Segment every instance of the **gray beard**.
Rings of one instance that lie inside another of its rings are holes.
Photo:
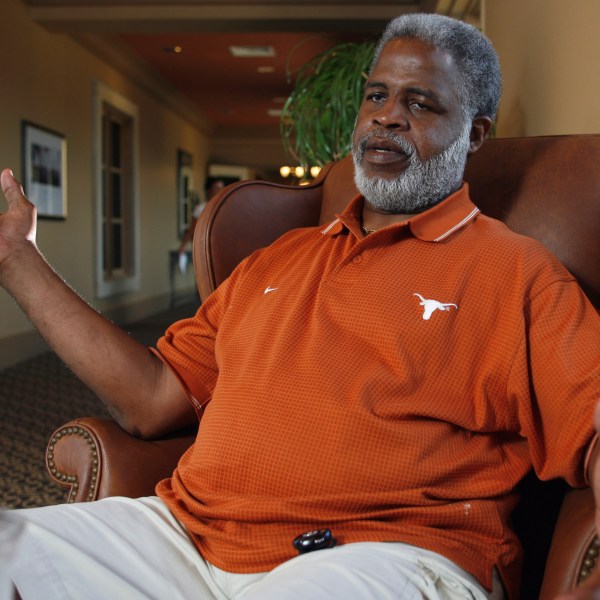
[[[412,213],[420,212],[438,203],[459,188],[461,184],[470,143],[470,122],[453,143],[445,150],[427,160],[420,160],[416,151],[404,138],[388,130],[374,132],[360,139],[354,146],[352,152],[355,170],[355,184],[360,192],[372,206],[382,211],[395,214]],[[400,146],[407,156],[410,164],[396,179],[388,179],[377,177],[368,178],[362,165],[367,143],[374,135],[387,138]]]

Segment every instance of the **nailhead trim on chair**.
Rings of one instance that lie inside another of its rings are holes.
[[[90,501],[94,499],[97,480],[98,466],[98,453],[96,444],[89,432],[85,428],[74,426],[68,426],[59,430],[52,438],[48,446],[47,459],[47,463],[50,471],[55,478],[67,484],[71,484],[71,490],[67,502],[73,504],[76,500],[77,494],[79,490],[79,482],[77,476],[63,473],[57,469],[54,460],[54,446],[63,436],[72,435],[78,435],[83,437],[90,447],[92,469],[92,473],[87,500]]]
[[[600,552],[600,541],[596,536],[589,547],[587,551],[584,559],[583,564],[579,577],[579,584],[593,571],[596,566],[596,561],[598,556]]]

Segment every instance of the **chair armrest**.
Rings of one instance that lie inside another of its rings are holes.
[[[594,502],[592,490],[588,488],[579,490],[570,490],[565,496],[554,532],[551,545],[546,564],[545,573],[539,600],[551,600],[559,594],[572,590],[595,568],[600,548],[600,543],[596,535],[594,516]]]
[[[147,441],[133,437],[110,419],[87,417],[71,421],[54,432],[48,444],[46,455],[46,465],[52,479],[60,485],[68,488],[67,503],[91,501],[110,496],[142,497],[155,494],[154,488],[157,482],[171,475],[180,457],[194,441],[196,430],[186,430],[159,440]]]

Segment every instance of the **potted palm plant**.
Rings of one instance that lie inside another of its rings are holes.
[[[328,162],[342,158],[350,152],[352,133],[357,113],[362,99],[364,84],[373,56],[375,42],[349,43],[340,44],[314,57],[296,71],[294,89],[284,104],[280,124],[280,131],[284,147],[289,157],[306,169],[313,165],[322,166]]]

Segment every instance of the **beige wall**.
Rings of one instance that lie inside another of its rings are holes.
[[[165,308],[169,300],[168,251],[177,247],[176,169],[177,149],[182,148],[193,154],[196,186],[201,187],[209,150],[207,137],[193,126],[66,36],[49,32],[30,21],[21,0],[3,0],[0,52],[2,59],[0,74],[0,168],[11,167],[18,177],[21,173],[21,120],[25,119],[63,133],[67,140],[67,162],[68,218],[64,221],[40,220],[38,226],[38,245],[57,270],[84,297],[109,316],[120,322],[129,322]],[[94,299],[94,267],[95,263],[92,161],[92,89],[96,79],[136,104],[139,112],[140,217],[141,285],[139,292],[101,301]],[[4,291],[0,291],[0,368],[46,349],[19,309]],[[194,283],[191,271],[179,284],[191,290]],[[4,200],[2,196],[0,212],[4,210]]]
[[[600,71],[597,63],[600,56],[600,0],[485,0],[484,29],[499,53],[504,73],[504,88],[498,123],[498,133],[500,137],[600,132]]]

